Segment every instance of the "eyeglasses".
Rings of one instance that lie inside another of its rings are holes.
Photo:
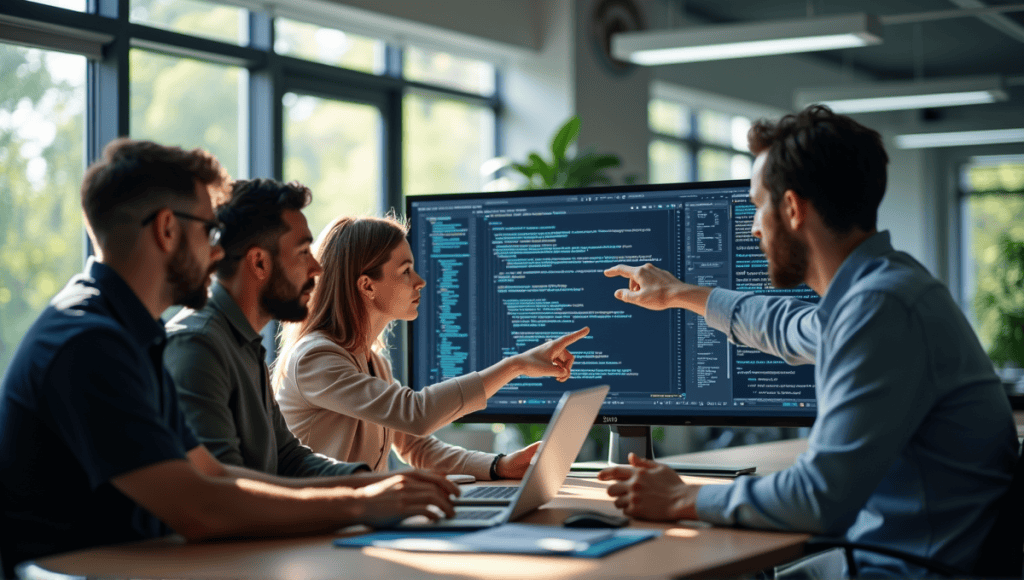
[[[180,218],[202,222],[206,230],[209,239],[209,243],[211,247],[218,245],[222,235],[225,225],[218,220],[210,220],[184,212],[176,211],[172,210],[172,214]],[[154,212],[142,221],[141,225],[146,226],[155,219],[162,209]]]

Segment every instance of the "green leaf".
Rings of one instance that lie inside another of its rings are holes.
[[[528,179],[531,179],[536,174],[535,169],[531,166],[523,165],[518,163],[514,163],[510,166],[523,175]]]
[[[539,154],[535,153],[531,153],[528,158],[530,162],[530,166],[541,179],[542,184],[550,185],[554,182],[557,172],[555,167],[550,165],[541,158]]]
[[[560,165],[565,159],[566,152],[570,144],[575,141],[579,134],[581,125],[579,117],[574,115],[558,131],[552,141],[551,145],[551,149],[555,162],[556,166]]]

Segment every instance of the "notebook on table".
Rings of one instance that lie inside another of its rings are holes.
[[[431,522],[422,517],[409,518],[396,526],[402,529],[480,529],[516,520],[554,498],[561,487],[592,426],[609,388],[604,385],[564,393],[557,405],[539,446],[524,477],[519,486],[512,487],[511,498],[506,505],[462,505],[462,501],[456,503],[454,517]],[[467,486],[471,488],[490,486]]]

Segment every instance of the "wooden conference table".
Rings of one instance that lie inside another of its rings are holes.
[[[723,577],[753,572],[800,557],[808,535],[697,526],[691,527],[635,521],[630,526],[665,529],[664,535],[598,559],[485,554],[434,554],[405,552],[381,548],[345,549],[332,547],[333,535],[257,541],[231,541],[189,544],[177,537],[85,550],[48,557],[37,561],[38,571],[101,578],[148,578],[317,580],[359,578],[478,578],[490,580],[510,578],[628,578]],[[787,468],[806,447],[806,440],[790,440],[664,458],[669,461],[715,464],[756,464],[760,475]],[[617,512],[605,491],[607,484],[597,480],[569,477],[556,498],[521,521],[531,523],[558,525],[566,516],[581,509]],[[688,482],[721,483],[721,479],[687,477]]]

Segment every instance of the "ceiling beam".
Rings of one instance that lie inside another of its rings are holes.
[[[1011,19],[1003,14],[981,14],[978,18],[993,27],[1020,42],[1024,43],[1024,26]],[[950,0],[951,3],[961,8],[976,8],[987,7],[988,5],[979,0]]]

